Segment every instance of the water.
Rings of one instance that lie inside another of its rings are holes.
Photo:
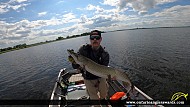
[[[171,99],[171,96],[178,91],[190,94],[190,74],[189,72],[190,68],[189,63],[190,65],[190,35],[190,28],[161,28],[157,29],[147,29],[131,30],[115,32],[111,32],[103,34],[103,39],[102,44],[110,54],[110,66],[125,69],[134,84],[154,99]],[[67,60],[68,53],[67,55],[66,49],[72,49],[77,50],[81,44],[89,43],[89,37],[78,37],[80,38],[75,38],[42,45],[20,50],[10,52],[0,55],[0,99],[49,99],[55,82],[60,69],[65,67],[69,69],[73,68],[72,67]]]

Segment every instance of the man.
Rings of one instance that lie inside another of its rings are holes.
[[[109,53],[104,50],[100,44],[102,40],[101,33],[101,32],[97,30],[92,30],[90,34],[90,44],[84,45],[81,47],[80,48],[78,53],[84,56],[89,58],[99,64],[103,65],[108,66],[109,60]],[[107,82],[105,78],[97,77],[99,76],[94,75],[87,71],[82,69],[81,68],[79,65],[74,62],[73,61],[72,65],[74,69],[80,69],[83,77],[84,77],[84,82],[86,86],[88,94],[89,94],[90,99],[94,100],[105,99],[107,95],[108,89],[108,87]],[[70,60],[72,63],[72,59],[70,55]],[[99,91],[99,96],[98,94]]]

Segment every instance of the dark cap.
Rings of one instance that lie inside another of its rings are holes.
[[[101,31],[97,30],[93,30],[92,32],[91,30],[90,36],[93,35],[99,35],[101,38]]]

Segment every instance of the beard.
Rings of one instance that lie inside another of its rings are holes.
[[[93,44],[98,44],[98,42],[94,41]]]

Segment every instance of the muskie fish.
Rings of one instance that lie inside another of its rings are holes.
[[[131,86],[130,87],[132,88],[133,87],[131,81],[129,79],[127,74],[120,70],[113,68],[102,65],[99,64],[84,56],[74,52],[74,50],[69,50],[68,48],[67,52],[70,53],[68,54],[72,56],[76,63],[80,65],[83,68],[89,72],[97,76],[104,78],[108,78],[108,76],[111,76],[112,79],[113,77],[117,79],[117,80],[121,80],[122,81],[124,86],[127,87]],[[129,91],[132,89],[128,90]]]

